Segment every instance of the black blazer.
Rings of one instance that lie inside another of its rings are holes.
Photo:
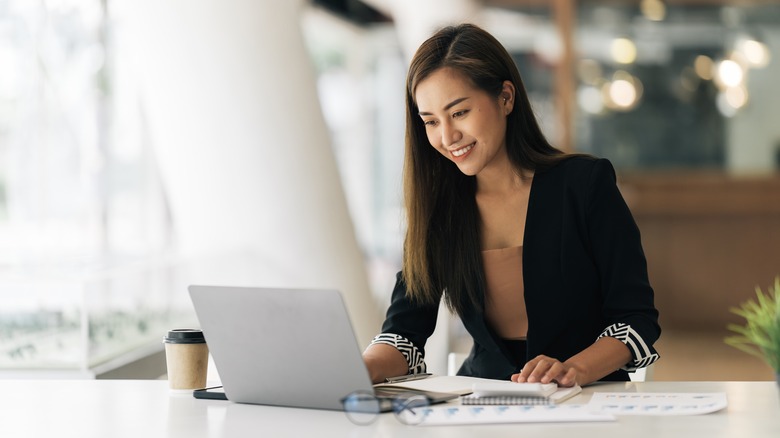
[[[547,170],[535,173],[530,193],[524,238],[523,258],[524,290],[528,321],[526,358],[544,354],[564,361],[588,347],[601,335],[615,336],[629,346],[634,360],[626,369],[639,368],[655,361],[658,356],[652,345],[659,336],[658,313],[654,306],[654,294],[648,280],[646,263],[637,226],[617,187],[614,169],[608,160],[572,157]],[[474,310],[462,316],[463,324],[473,338],[474,346],[457,374],[505,380],[524,365],[514,363],[504,343],[487,324],[481,311]],[[407,339],[423,354],[425,342],[435,328],[438,305],[419,306],[407,298],[405,285],[399,272],[382,333],[399,335]],[[627,372],[622,368],[601,380],[628,380]]]

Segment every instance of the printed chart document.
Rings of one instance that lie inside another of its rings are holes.
[[[600,412],[593,412],[584,404],[567,404],[565,405],[549,405],[543,406],[535,405],[493,406],[448,406],[444,405],[428,407],[423,412],[424,417],[419,426],[455,425],[480,424],[537,423],[592,422],[616,421],[612,414]]]
[[[597,393],[593,394],[587,406],[592,410],[617,415],[651,415],[662,416],[685,415],[696,415],[712,413],[726,408],[728,404],[726,394],[721,392],[713,393]]]

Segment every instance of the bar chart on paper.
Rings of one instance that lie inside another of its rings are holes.
[[[434,426],[480,424],[526,423],[561,422],[595,422],[614,421],[615,417],[611,414],[599,412],[592,412],[585,404],[573,404],[571,405],[525,405],[503,406],[436,406],[427,408],[423,412],[424,418],[419,426]]]

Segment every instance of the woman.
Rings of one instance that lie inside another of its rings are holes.
[[[362,355],[374,383],[387,377],[425,371],[424,344],[435,328],[438,303],[443,298],[451,311],[458,314],[475,343],[458,374],[523,382],[556,382],[562,386],[582,385],[598,380],[628,380],[628,372],[648,365],[659,358],[652,346],[660,333],[638,229],[615,184],[614,170],[607,160],[563,153],[549,144],[537,124],[517,68],[508,53],[494,37],[476,26],[466,24],[442,29],[421,45],[410,64],[407,80],[407,124],[404,179],[407,225],[402,266],[382,330]]]

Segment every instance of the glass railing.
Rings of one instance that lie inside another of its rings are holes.
[[[228,256],[202,258],[195,260],[183,260],[171,257],[129,261],[125,260],[98,264],[85,262],[63,266],[47,266],[31,264],[0,267],[0,299],[4,303],[0,312],[0,378],[20,375],[94,377],[92,369],[134,352],[162,350],[162,338],[169,329],[177,327],[198,327],[197,319],[187,293],[187,285],[195,284],[257,285],[279,283],[280,272],[270,272],[269,264],[250,254],[232,254]]]

